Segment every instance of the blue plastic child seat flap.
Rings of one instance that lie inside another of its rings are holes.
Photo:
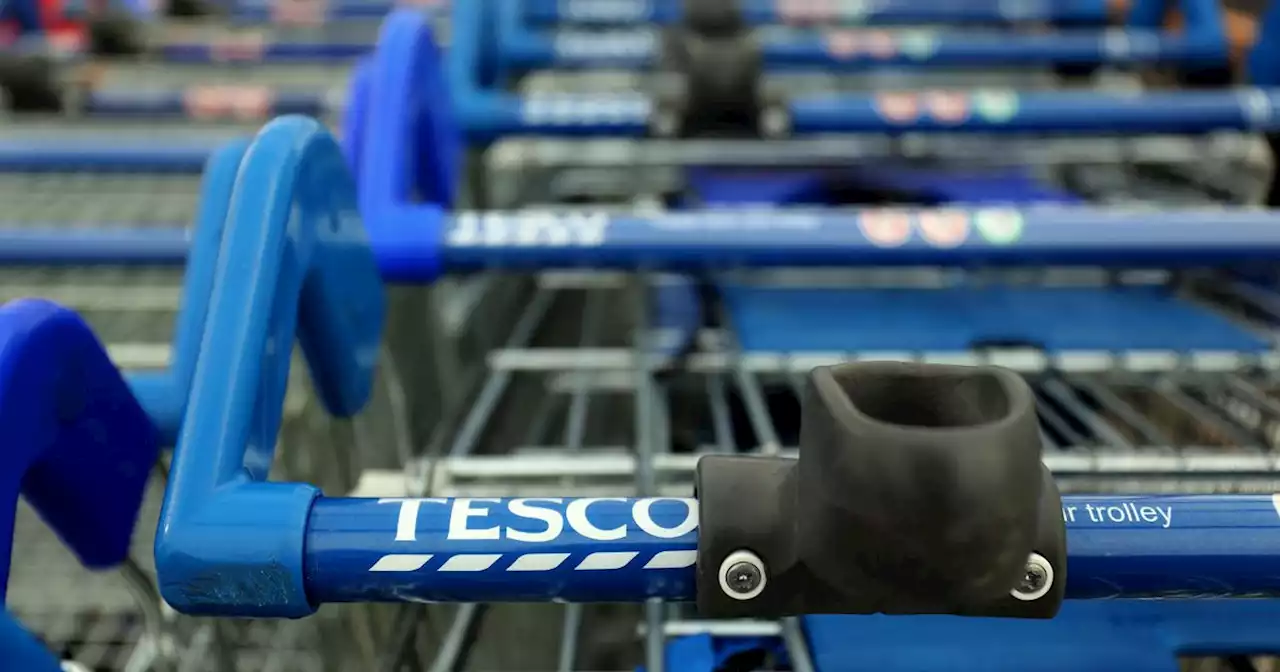
[[[5,431],[5,450],[0,455],[0,501],[6,509],[0,516],[0,540],[11,545],[19,491],[86,566],[93,568],[109,568],[125,560],[146,483],[160,451],[155,431],[120,374],[86,324],[75,313],[45,300],[20,300],[0,308],[0,425]],[[0,557],[0,580],[7,581],[10,557],[9,548]]]
[[[1052,352],[1144,350],[1266,352],[1267,342],[1209,311],[1179,300],[1161,287],[1106,288],[960,287],[941,289],[911,289],[780,288],[727,283],[720,287],[735,332],[743,348],[750,351],[791,352],[903,352],[965,351],[987,342],[1022,343]]]
[[[1173,672],[1179,669],[1177,655],[1235,655],[1273,651],[1280,640],[1280,600],[1198,599],[1194,600],[1129,600],[1069,601],[1054,620],[979,619],[944,616],[810,616],[803,621],[816,668],[823,672],[859,669],[883,670],[887,672],[944,669],[960,672],[1022,672],[1033,669],[1054,672],[1077,672],[1081,670],[1124,670],[1146,672]]]

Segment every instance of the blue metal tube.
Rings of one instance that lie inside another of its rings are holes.
[[[837,22],[854,22],[866,24],[903,24],[1020,21],[1030,20],[1099,23],[1107,20],[1107,3],[1096,0],[1054,0],[1039,2],[1003,2],[999,0],[966,0],[941,3],[930,0],[891,0],[879,2],[853,2],[834,0],[824,3],[806,3],[811,7],[821,10],[815,18]],[[525,0],[525,20],[538,24],[573,23],[593,25],[619,25],[635,23],[674,24],[683,19],[679,0]],[[782,23],[787,17],[785,0],[750,0],[741,4],[745,21],[753,25]]]
[[[385,280],[407,282],[429,281],[442,270],[462,272],[494,268],[544,269],[665,267],[679,269],[736,266],[828,266],[917,264],[948,265],[979,263],[1019,265],[1053,263],[1198,265],[1247,260],[1273,260],[1280,251],[1280,213],[1253,209],[1153,212],[1083,207],[751,211],[731,209],[665,213],[651,216],[504,212],[447,214],[430,206],[415,208],[405,222],[366,221],[374,251]],[[0,264],[183,264],[190,242],[182,228],[72,227],[0,224]]]
[[[955,68],[1013,66],[1045,66],[1059,64],[1219,64],[1227,60],[1226,43],[1146,31],[1069,31],[1051,35],[981,34],[919,31],[897,35],[886,32],[858,30],[784,37],[766,40],[761,46],[762,62],[771,69],[808,68],[842,71],[857,71],[879,67]],[[646,68],[657,64],[661,48],[658,34],[650,29],[599,32],[561,31],[546,34],[523,30],[507,36],[502,45],[502,58],[509,67],[521,70],[556,68]]]
[[[652,597],[693,600],[697,541],[697,501],[688,498],[623,499],[534,498],[522,499],[320,499],[312,507],[306,541],[306,592],[313,603],[387,601],[640,601]],[[1062,511],[1068,527],[1067,593],[1069,598],[1253,596],[1280,595],[1280,517],[1275,496],[1208,496],[1065,497]]]

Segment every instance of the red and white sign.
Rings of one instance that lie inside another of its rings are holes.
[[[259,86],[211,85],[189,87],[184,94],[184,106],[191,119],[202,121],[218,121],[231,119],[248,122],[262,120],[270,115],[274,102],[274,92],[267,87]]]
[[[267,38],[260,32],[242,32],[222,35],[211,41],[209,45],[210,55],[213,60],[220,62],[252,62],[261,60],[266,50]]]
[[[328,8],[326,0],[275,0],[271,7],[271,18],[274,23],[290,26],[309,27],[317,27],[324,24],[328,13]]]
[[[861,213],[858,219],[859,228],[868,241],[879,247],[895,247],[900,246],[907,242],[911,234],[911,217],[907,212],[892,210],[868,210]]]
[[[830,23],[837,17],[837,8],[836,3],[840,0],[776,0],[775,10],[781,23],[796,25],[808,25]]]
[[[925,107],[932,118],[939,122],[949,124],[959,124],[968,119],[970,107],[967,95],[962,93],[939,91],[932,91],[924,94]]]
[[[911,93],[882,93],[875,96],[875,107],[881,118],[889,122],[899,124],[914,123],[920,116],[920,103],[918,97]]]
[[[968,214],[962,211],[950,210],[931,210],[918,212],[918,221],[922,236],[926,241],[937,247],[950,248],[960,245],[967,239],[970,226]]]

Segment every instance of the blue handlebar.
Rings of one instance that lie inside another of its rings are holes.
[[[403,205],[367,219],[373,258],[385,282],[430,283],[443,272],[468,272],[487,269],[633,269],[639,267],[696,270],[741,267],[885,265],[1138,265],[1193,266],[1273,259],[1280,254],[1280,212],[1252,209],[1137,211],[1078,206],[942,208],[937,209],[787,210],[722,209],[645,215],[515,212],[463,213],[449,217],[439,207]],[[161,233],[150,228],[74,232],[28,228],[0,228],[0,264],[117,264],[182,265],[193,248],[182,232]]]
[[[749,0],[741,3],[743,18],[749,24],[773,24],[791,21],[806,21],[861,24],[985,23],[1007,21],[1057,21],[1081,23],[1100,23],[1106,20],[1108,13],[1107,3],[1096,0],[1045,0],[1025,2],[1011,2],[996,0],[962,0],[943,4],[926,0],[829,0],[814,2],[779,0]],[[682,20],[683,14],[679,0],[524,0],[525,20],[538,24],[571,23],[591,25],[612,25],[642,23],[674,24]]]

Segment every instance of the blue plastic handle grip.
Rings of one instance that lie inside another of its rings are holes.
[[[1098,0],[1048,0],[1017,2],[994,0],[964,0],[942,3],[925,0],[833,0],[822,2],[788,2],[784,0],[748,0],[741,3],[744,20],[753,25],[782,23],[789,18],[838,23],[871,24],[976,23],[992,23],[1004,21],[1058,21],[1080,23],[1102,23],[1108,18],[1107,4]],[[529,22],[538,24],[571,23],[598,25],[613,25],[643,23],[673,24],[682,20],[683,15],[679,0],[525,0],[525,17]]]
[[[761,55],[764,66],[771,70],[802,68],[830,71],[858,71],[880,67],[913,68],[974,68],[1008,66],[1029,67],[1065,64],[1151,64],[1214,66],[1227,63],[1226,41],[1165,34],[1155,30],[1067,31],[1042,35],[946,32],[922,30],[898,33],[859,29],[827,31],[823,34],[776,36],[761,43]],[[500,57],[506,66],[518,70],[557,68],[649,68],[657,65],[662,54],[659,33],[646,29],[611,31],[559,31],[551,33],[520,32],[503,37]]]
[[[603,601],[636,602],[655,597],[685,601],[694,599],[698,501],[663,497],[658,499],[533,497],[520,499],[477,498],[375,499],[320,498],[314,503],[308,522],[305,577],[308,595],[317,602],[424,601]],[[1209,496],[1066,496],[1062,501],[1068,537],[1067,598],[1092,599],[1134,596],[1197,597],[1280,593],[1280,578],[1272,569],[1280,552],[1280,518],[1274,496]]]
[[[245,152],[229,204],[201,348],[177,445],[155,545],[160,591],[170,605],[188,612],[218,614],[228,600],[251,599],[259,616],[302,616],[312,611],[302,581],[306,520],[317,489],[307,485],[263,482],[272,462],[295,337],[300,343],[320,399],[331,413],[345,416],[359,411],[369,396],[385,310],[382,286],[357,212],[353,183],[336,142],[317,121],[289,116],[266,125]]]

